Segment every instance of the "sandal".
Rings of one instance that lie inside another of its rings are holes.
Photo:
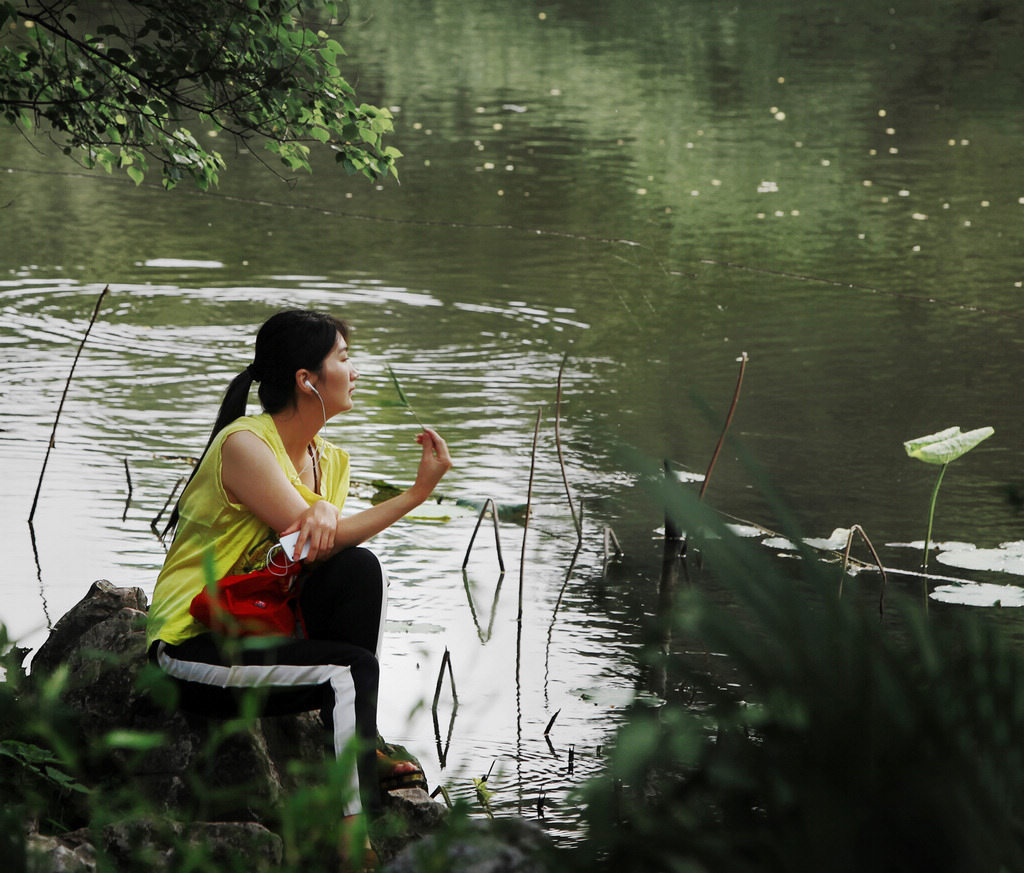
[[[411,788],[420,788],[426,791],[428,787],[424,772],[415,757],[403,746],[388,743],[384,743],[377,748],[377,766],[379,783],[382,791]]]
[[[352,859],[345,857],[340,858],[339,873],[378,873],[381,869],[381,863],[375,851],[371,848],[367,847],[361,854],[361,859],[359,863],[355,863]]]
[[[357,816],[346,816],[339,846],[339,851],[336,861],[336,866],[332,867],[333,873],[375,873],[381,869],[381,863],[366,834],[359,836],[360,827],[353,828],[352,823]]]

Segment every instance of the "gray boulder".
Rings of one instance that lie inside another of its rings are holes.
[[[118,588],[103,580],[94,583],[84,598],[59,620],[32,662],[33,681],[43,680],[60,668],[68,670],[63,699],[75,713],[87,748],[105,750],[86,761],[86,782],[129,781],[159,807],[222,821],[264,821],[283,791],[296,787],[287,764],[296,760],[314,764],[323,759],[326,738],[318,716],[311,713],[257,720],[248,730],[219,737],[222,722],[183,714],[158,705],[160,682],[158,671],[148,663],[145,647],[146,596],[140,588]],[[114,731],[163,734],[165,741],[158,748],[147,750],[132,743],[97,743]],[[211,738],[216,734],[219,738],[211,754]]]
[[[424,870],[442,870],[446,873],[548,873],[552,868],[549,862],[553,852],[551,842],[540,828],[524,819],[512,817],[488,821],[471,820],[458,829],[428,835],[408,846],[384,866],[384,873],[417,873]]]
[[[84,829],[56,837],[31,834],[28,839],[28,873],[97,873],[97,854],[101,853],[114,868],[125,873],[159,873],[166,870],[181,869],[186,855],[195,863],[197,854],[203,856],[221,869],[243,869],[255,872],[272,870],[281,864],[284,849],[281,839],[260,824],[249,822],[199,822],[186,825],[168,820],[138,819],[106,825],[97,834]]]

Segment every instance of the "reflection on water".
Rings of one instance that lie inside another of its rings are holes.
[[[660,515],[621,460],[621,444],[698,474],[705,469],[731,398],[739,352],[751,356],[729,446],[719,460],[706,502],[756,526],[779,530],[777,505],[790,506],[808,539],[860,524],[876,544],[906,542],[923,533],[932,481],[903,455],[903,440],[956,423],[991,423],[997,435],[962,460],[938,501],[934,535],[988,549],[1022,538],[1017,493],[1024,422],[1013,402],[1022,379],[1019,330],[1024,129],[1016,106],[1021,10],[1005,4],[985,19],[970,2],[758,3],[548,4],[544,19],[528,4],[354,2],[343,40],[364,97],[396,113],[395,143],[405,154],[401,185],[375,186],[335,175],[331,165],[286,187],[245,154],[235,156],[220,193],[170,192],[83,172],[0,129],[0,451],[6,567],[2,619],[29,646],[98,578],[151,590],[164,550],[149,526],[203,444],[224,386],[250,359],[254,327],[282,306],[329,308],[350,320],[360,378],[356,410],[327,428],[351,452],[357,481],[409,482],[415,470],[415,422],[394,396],[391,365],[420,417],[447,436],[457,460],[444,496],[518,507],[526,501],[534,417],[542,409],[532,520],[520,569],[521,525],[502,522],[506,576],[500,581],[491,534],[482,529],[464,578],[460,565],[476,518],[408,521],[376,539],[393,577],[384,728],[410,744],[458,795],[489,770],[497,806],[533,812],[542,793],[554,832],[571,832],[574,813],[564,791],[595,768],[622,709],[619,698],[586,696],[596,686],[620,693],[646,684],[636,653],[658,601]],[[24,524],[68,371],[101,288],[112,286],[75,373],[43,484],[32,544]],[[564,354],[562,442],[570,484],[584,500],[584,540],[578,556],[553,439],[555,381]],[[442,695],[436,732],[429,705],[444,649],[450,650],[460,705]],[[627,555],[603,573],[604,526],[612,526]],[[913,569],[916,552],[885,546],[884,563]],[[978,584],[1005,584],[997,569],[963,570]],[[992,616],[1017,633],[1013,609]],[[522,630],[516,623],[521,571],[524,589]],[[916,596],[919,582],[895,580]]]

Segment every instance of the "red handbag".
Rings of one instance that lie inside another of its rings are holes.
[[[302,561],[289,561],[286,556],[281,564],[269,559],[266,568],[249,573],[225,577],[217,582],[214,590],[209,586],[204,587],[192,600],[189,609],[194,618],[214,631],[228,637],[294,635],[296,624],[300,619],[297,600],[299,592],[296,579],[302,567]]]

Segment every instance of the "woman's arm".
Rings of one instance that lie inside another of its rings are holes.
[[[313,561],[358,544],[380,532],[426,500],[452,464],[447,444],[434,430],[426,429],[416,437],[423,449],[415,483],[410,489],[382,503],[343,519],[337,507],[323,499],[309,505],[283,472],[269,447],[256,435],[243,431],[230,435],[222,446],[222,481],[230,497],[243,504],[259,518],[282,535],[297,531],[296,554],[300,554],[306,542],[311,546],[306,560]]]
[[[402,493],[370,508],[338,520],[332,553],[357,545],[388,527],[429,498],[437,484],[452,466],[449,450],[446,443],[433,429],[426,428],[415,438],[423,447],[415,484]],[[286,533],[300,529],[295,524]]]

